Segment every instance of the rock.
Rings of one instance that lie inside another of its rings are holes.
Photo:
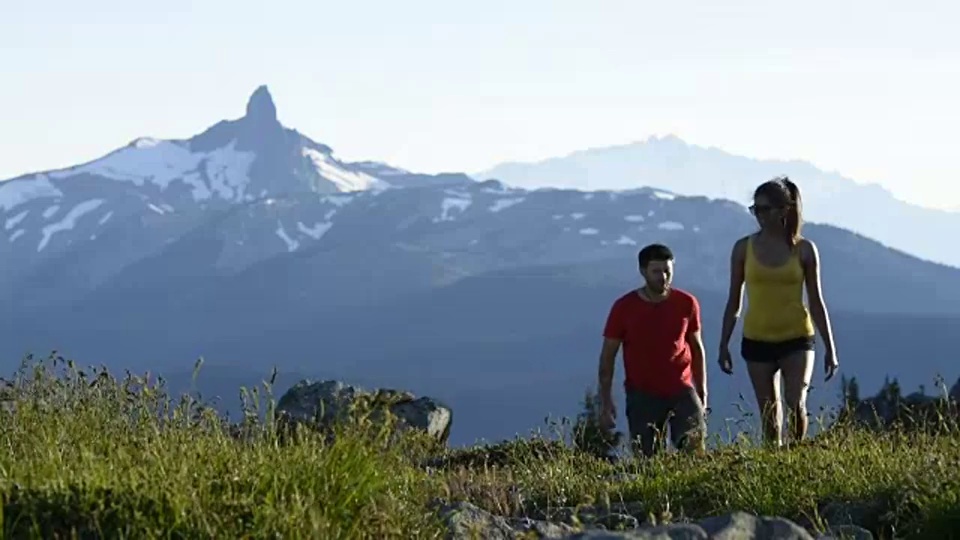
[[[538,538],[565,538],[576,531],[568,525],[559,524],[525,518],[509,520],[486,511],[469,502],[459,502],[449,505],[444,505],[439,508],[439,515],[446,525],[448,533],[445,538],[449,540],[465,540],[470,539],[509,540],[528,538],[532,535]]]
[[[387,389],[378,389],[370,391],[338,381],[330,380],[315,382],[303,379],[284,393],[277,404],[276,414],[281,421],[306,424],[316,427],[325,428],[346,417],[353,405],[363,402],[388,409],[401,421],[401,425],[423,431],[446,445],[452,423],[452,410],[430,397],[417,397],[411,393]]]
[[[639,539],[646,540],[705,540],[709,537],[705,530],[696,524],[669,524],[671,525],[647,526],[628,531],[588,530],[568,536],[569,539],[600,540]]]
[[[506,518],[492,514],[468,502],[459,502],[454,504],[436,505],[448,531],[446,538],[454,540],[473,538],[494,539],[558,538],[594,540],[637,539],[677,540],[704,540],[708,538],[720,540],[813,540],[813,536],[801,526],[787,519],[776,517],[760,517],[744,512],[708,518],[696,523],[680,523],[660,525],[639,525],[636,516],[614,511],[596,519],[593,514],[597,510],[553,509],[549,521],[529,518]],[[854,525],[839,525],[832,528],[829,534],[819,537],[825,540],[839,539],[872,540],[870,532]],[[575,521],[581,517],[582,528],[566,523],[556,523],[557,519]]]
[[[567,524],[559,523],[554,523],[526,518],[517,519],[509,521],[513,528],[522,538],[532,534],[539,538],[564,538],[576,532],[576,529]]]
[[[817,540],[874,540],[873,534],[866,529],[855,525],[840,525],[842,526],[832,527],[826,534],[819,536]]]
[[[614,512],[601,517],[596,522],[597,524],[602,525],[605,529],[614,531],[635,529],[640,526],[640,521],[635,517],[631,515],[622,513]]]
[[[787,519],[775,517],[760,517],[744,512],[735,512],[729,515],[713,517],[702,520],[699,524],[712,540],[813,540],[812,536],[806,529]]]
[[[459,502],[452,505],[445,506],[440,509],[439,513],[447,528],[448,534],[444,537],[450,540],[482,539],[497,540],[513,540],[517,534],[504,518],[492,514],[468,502]]]
[[[828,529],[835,530],[846,527],[865,527],[876,528],[881,525],[880,518],[884,511],[884,506],[875,501],[833,501],[821,504],[817,512]]]

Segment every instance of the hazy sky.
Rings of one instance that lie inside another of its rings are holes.
[[[777,2],[766,0],[720,2],[489,0],[480,2],[367,0],[258,1],[224,0],[140,2],[114,0],[0,0],[0,178],[74,164],[99,156],[139,136],[188,137],[219,120],[241,116],[248,96],[258,84],[269,84],[283,123],[331,146],[340,158],[381,160],[418,171],[477,171],[506,160],[535,160],[585,148],[641,140],[650,135],[672,133],[690,142],[759,158],[799,158],[865,182],[879,182],[904,199],[928,205],[960,207],[960,159],[956,158],[960,117],[960,8],[947,2],[862,1]]]

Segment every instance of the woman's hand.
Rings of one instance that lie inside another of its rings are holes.
[[[727,374],[733,374],[733,364],[731,355],[729,351],[728,347],[721,347],[719,355],[718,362],[722,371]]]
[[[825,356],[825,375],[826,373],[825,381],[829,381],[835,374],[839,367],[839,363],[836,357],[835,351],[831,350],[827,350]]]

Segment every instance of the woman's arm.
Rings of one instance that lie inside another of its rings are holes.
[[[730,339],[737,320],[739,317],[742,304],[742,295],[744,279],[744,266],[747,238],[745,237],[735,243],[731,252],[730,263],[730,281],[727,301],[723,316],[720,343],[721,352],[728,350]]]
[[[811,317],[824,342],[828,358],[835,356],[835,347],[831,325],[827,308],[823,299],[820,272],[820,262],[817,246],[811,241],[804,239],[800,241],[801,257],[804,266],[805,280],[808,298],[810,303]]]

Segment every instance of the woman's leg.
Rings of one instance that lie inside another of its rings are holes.
[[[780,401],[779,366],[776,361],[746,361],[748,371],[760,411],[764,437],[765,442],[774,444],[779,447],[781,443],[782,412]]]
[[[784,381],[784,397],[789,413],[789,422],[791,438],[791,442],[799,442],[805,437],[808,427],[807,407],[806,403],[814,366],[815,355],[814,351],[802,350],[790,354],[779,362]]]

